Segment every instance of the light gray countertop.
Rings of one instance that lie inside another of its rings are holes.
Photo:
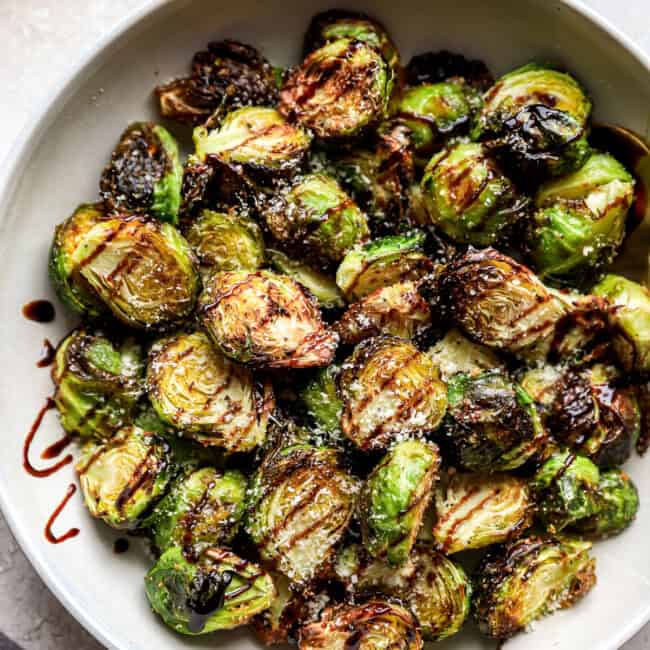
[[[145,3],[139,0],[0,0],[0,82],[3,98],[0,114],[0,160],[10,151],[13,141],[35,109],[59,83],[75,62],[81,52],[105,32],[111,29],[127,13]],[[97,650],[102,647],[90,637],[63,608],[49,592],[21,552],[0,515],[0,650],[13,647],[1,636],[2,632],[24,649],[35,650],[73,648],[77,650]],[[584,0],[587,4],[600,12],[650,53],[650,5],[647,0]],[[624,650],[650,650],[650,625],[624,646]],[[332,5],[345,5],[345,2],[333,2]]]

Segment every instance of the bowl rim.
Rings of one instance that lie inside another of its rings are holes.
[[[188,4],[191,0],[145,0],[141,6],[130,11],[92,45],[86,47],[70,65],[53,88],[38,99],[38,107],[30,111],[27,121],[14,140],[0,167],[0,205],[10,205],[20,178],[44,131],[59,113],[58,107],[85,78],[91,71],[96,59],[114,42],[153,14],[176,5]],[[32,566],[51,592],[75,619],[97,640],[111,650],[125,650],[112,633],[87,613],[68,591],[66,585],[51,572],[49,565],[20,523],[5,487],[4,481],[0,480],[0,509],[13,535]],[[555,0],[580,15],[627,50],[647,72],[650,78],[650,56],[635,42],[596,10],[584,4],[582,0]],[[638,632],[650,619],[650,604],[640,613],[621,627],[612,641],[611,650],[618,648]],[[6,208],[0,215],[0,235],[6,230]],[[7,238],[0,236],[0,255],[8,244]]]

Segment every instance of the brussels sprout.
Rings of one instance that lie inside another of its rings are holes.
[[[183,435],[193,438],[207,446],[215,445],[225,448],[228,452],[249,451],[264,443],[269,416],[274,406],[273,390],[270,382],[256,383],[249,369],[234,363],[214,349],[205,333],[197,331],[189,334],[180,334],[160,340],[152,347],[147,373],[147,386],[151,403],[162,420],[180,430]]]
[[[119,429],[129,423],[135,412],[137,402],[144,392],[143,372],[144,366],[141,346],[133,339],[114,340],[98,332],[93,332],[82,328],[73,331],[58,345],[52,375],[55,387],[54,399],[62,426],[67,433],[84,437],[109,438]]]
[[[247,480],[238,470],[218,470],[210,466],[182,474],[172,486],[169,492],[155,507],[151,514],[144,523],[150,532],[153,545],[160,554],[172,546],[180,546],[189,560],[198,557],[202,551],[212,546],[230,543],[235,535],[244,512]]]
[[[413,440],[408,440],[396,444],[370,474],[361,492],[359,504],[359,516],[361,520],[364,545],[373,557],[385,556],[390,565],[400,565],[406,561],[414,544],[432,495],[432,487],[436,479],[440,460],[438,448],[434,444]]]
[[[307,384],[300,394],[301,400],[305,407],[307,413],[318,428],[326,432],[333,433],[339,432],[341,427],[340,421],[343,405],[337,390],[337,380],[340,369],[337,365],[331,365],[326,368],[319,369],[316,374]]]
[[[647,288],[623,277],[611,274],[604,277],[602,281],[592,289],[593,294],[607,298],[612,306],[609,312],[610,325],[614,331],[613,346],[620,362],[626,370],[633,370],[644,372],[650,371],[650,293]]]
[[[435,507],[437,518],[433,531],[433,538],[442,552],[450,554],[469,549],[476,549],[517,537],[532,524],[533,508],[533,501],[526,482],[513,476],[454,473],[439,484],[435,496]]]
[[[344,364],[339,382],[343,405],[341,421],[342,431],[363,451],[386,448],[395,437],[434,431],[438,427],[445,413],[447,402],[445,385],[440,381],[438,371],[429,356],[421,352],[409,342],[393,337],[377,337],[360,343],[352,355]]]
[[[157,87],[155,91],[160,103],[160,110],[163,117],[195,125],[202,124],[211,116],[220,117],[232,110],[246,106],[274,106],[277,100],[278,94],[273,67],[252,46],[230,40],[209,43],[206,50],[197,52],[193,57],[191,75]]]
[[[335,548],[346,530],[352,514],[358,489],[357,481],[340,467],[340,456],[336,450],[300,444],[276,450],[267,457],[252,481],[245,529],[259,549],[262,558],[272,563],[293,582],[306,583],[321,575],[331,562]]]
[[[377,289],[349,307],[333,328],[339,335],[342,343],[350,345],[356,344],[367,338],[384,334],[410,339],[420,336],[432,326],[432,315],[429,305],[419,293],[417,283],[412,281],[398,283]]]
[[[201,271],[205,277],[217,271],[255,271],[263,266],[265,254],[264,243],[259,226],[248,217],[231,210],[227,213],[204,209],[198,218],[192,222],[186,232],[186,238],[198,258]]]
[[[538,505],[537,516],[551,533],[555,533],[573,525],[580,520],[590,517],[597,512],[598,507],[595,495],[598,489],[600,474],[597,466],[587,458],[567,450],[563,450],[555,453],[544,463],[534,476],[531,485],[537,496]]]
[[[474,616],[482,632],[491,638],[506,639],[527,627],[531,622],[560,608],[569,608],[590,591],[596,582],[595,561],[589,556],[590,542],[577,540],[559,540],[552,538],[528,537],[497,548],[486,555],[476,575],[473,608]]]
[[[586,138],[591,109],[591,102],[580,85],[569,75],[545,66],[529,64],[504,75],[484,94],[484,106],[479,116],[473,135],[489,141],[491,147],[502,151],[520,171],[557,175],[579,168],[590,153]]]
[[[267,248],[267,256],[271,265],[277,272],[288,276],[305,287],[316,298],[323,309],[337,309],[345,306],[345,301],[333,278],[303,263],[289,257],[281,251]]]
[[[134,426],[121,428],[111,439],[101,443],[90,442],[85,445],[76,466],[84,501],[91,515],[102,520],[111,527],[121,529],[131,529],[137,527],[147,512],[165,493],[173,472],[168,444],[162,438]]]
[[[298,247],[310,252],[319,262],[338,263],[354,245],[367,239],[369,234],[366,216],[333,178],[320,173],[307,175],[297,179],[286,191],[277,193],[269,200],[263,212],[266,224],[273,237],[287,247]]]
[[[502,172],[484,145],[477,143],[459,143],[435,155],[426,167],[421,186],[425,207],[431,222],[454,241],[484,246],[491,244],[502,236],[505,229],[522,216],[527,200],[521,198],[513,184]]]
[[[580,284],[580,278],[593,276],[594,272],[610,262],[624,238],[627,213],[634,200],[634,180],[621,164],[608,154],[594,153],[579,170],[543,185],[538,192],[535,200],[537,208],[531,224],[530,257],[541,278],[562,284]]]
[[[418,232],[410,234],[384,237],[362,245],[350,251],[341,262],[336,274],[336,282],[347,298],[358,300],[380,288],[389,286],[395,283],[410,280],[417,280],[432,270],[433,265],[423,252],[425,234]]]
[[[299,646],[301,650],[315,650],[325,648],[332,650],[347,650],[351,648],[362,650],[386,650],[397,648],[408,650],[421,650],[423,645],[416,619],[410,611],[397,603],[374,597],[359,605],[342,604],[324,609],[319,621],[305,625],[300,629]]]
[[[487,90],[493,83],[494,79],[483,61],[475,60],[468,60],[464,56],[444,50],[436,52],[426,52],[412,57],[406,69],[406,80],[409,85],[427,84],[440,82],[455,78],[461,78],[467,83],[481,91]]]
[[[271,577],[259,567],[227,550],[211,548],[203,552],[198,561],[190,562],[184,557],[182,548],[174,546],[167,550],[145,576],[145,591],[151,607],[169,627],[182,634],[193,635],[205,634],[218,630],[231,629],[246,624],[257,614],[268,608],[275,597],[275,589]]]
[[[392,89],[392,76],[391,71],[379,52],[364,42],[347,38],[339,38],[310,53],[299,67],[290,73],[280,93],[280,110],[289,120],[313,131],[316,136],[323,139],[339,138],[358,135],[366,128],[380,121],[385,114]]]
[[[177,144],[172,135],[163,127],[150,122],[139,122],[130,125],[121,136],[108,164],[103,171],[100,183],[100,194],[111,212],[143,213],[173,224],[177,223],[181,197],[182,171]]]
[[[225,355],[243,363],[257,366],[298,368],[329,365],[334,355],[338,341],[338,336],[324,327],[316,300],[309,295],[292,278],[267,271],[251,273],[241,271],[216,273],[207,285],[200,299],[201,317],[203,324],[214,342]]]
[[[446,437],[460,463],[465,469],[490,472],[511,470],[521,466],[540,452],[548,439],[533,400],[520,385],[513,382],[501,371],[495,370],[473,376],[466,374],[457,374],[448,381],[448,417],[445,429]]]

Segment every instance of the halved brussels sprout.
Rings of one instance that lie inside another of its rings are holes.
[[[620,276],[609,274],[591,290],[594,294],[608,299],[612,306],[609,312],[609,322],[614,331],[613,346],[620,362],[626,370],[633,370],[644,372],[650,371],[650,293],[646,287]]]
[[[186,237],[198,260],[204,277],[218,271],[234,271],[238,270],[255,271],[264,265],[265,251],[263,238],[259,226],[249,218],[232,210],[226,213],[209,210],[204,210],[190,225],[186,232]]]
[[[435,496],[436,522],[433,529],[433,538],[441,551],[450,554],[469,549],[476,549],[515,538],[532,524],[533,514],[533,501],[526,482],[522,479],[504,474],[489,475],[477,474],[454,473],[439,483]]]
[[[432,497],[432,488],[437,478],[441,455],[436,445],[416,440],[408,440],[394,445],[385,457],[373,470],[362,489],[359,502],[359,517],[361,521],[364,546],[373,557],[386,557],[389,564],[400,565],[407,560],[421,526],[423,517]]]
[[[271,577],[255,564],[223,549],[211,548],[203,552],[197,562],[190,562],[184,556],[181,547],[173,546],[167,550],[145,576],[145,591],[151,607],[162,619],[167,626],[182,634],[193,635],[205,634],[218,630],[227,630],[246,624],[256,615],[270,607],[276,594]]]
[[[172,135],[163,127],[150,122],[138,122],[131,125],[125,130],[111,156],[111,160],[105,168],[100,181],[100,195],[111,212],[142,213],[176,225],[181,200],[182,166],[179,160],[178,146]]]
[[[136,528],[150,509],[165,493],[173,473],[169,446],[162,438],[133,425],[121,429],[110,439],[101,443],[90,442],[86,444],[77,463],[76,468],[85,504],[93,517],[101,519],[111,527],[121,529]]]
[[[118,339],[109,338],[100,332],[94,332],[82,328],[73,331],[58,346],[51,376],[55,385],[54,399],[62,426],[67,433],[83,437],[110,438],[116,431],[130,422],[135,413],[137,402],[144,392],[144,364],[141,346],[132,338]]]
[[[473,608],[474,616],[482,632],[491,638],[506,639],[523,630],[533,621],[556,610],[570,607],[590,591],[596,582],[595,569],[595,560],[589,557],[590,542],[578,540],[531,537],[527,537],[497,548],[486,555],[476,575]]]
[[[297,283],[289,277],[268,271],[250,272],[219,272],[210,280],[200,298],[201,320],[213,341],[225,355],[238,361],[256,366],[301,368],[328,365],[333,358],[338,342],[338,336],[324,326],[317,302]]]
[[[417,280],[432,270],[433,264],[423,252],[425,234],[418,232],[409,234],[389,236],[371,241],[352,250],[345,256],[336,273],[336,283],[348,299],[360,299],[376,290],[402,281]]]
[[[406,69],[407,84],[414,86],[420,84],[436,83],[457,78],[461,78],[467,83],[481,91],[485,91],[493,84],[494,80],[490,72],[484,62],[479,60],[468,60],[462,55],[445,50],[434,52],[425,52],[412,57]]]
[[[527,201],[519,195],[513,183],[501,170],[484,145],[477,143],[458,143],[432,157],[426,168],[421,185],[426,211],[431,222],[454,241],[484,246],[494,243],[504,231],[522,216]]]
[[[395,336],[406,339],[416,338],[428,330],[432,324],[432,315],[429,305],[419,292],[417,282],[407,281],[379,288],[349,307],[334,327],[343,344],[351,345],[356,344],[367,338],[383,334]]]
[[[579,170],[568,175],[548,182],[539,189],[535,201],[537,209],[531,223],[531,240],[527,243],[534,266],[541,278],[562,284],[579,284],[582,277],[589,278],[612,259],[624,239],[627,214],[634,200],[634,179],[621,164],[608,154],[594,152]]]
[[[333,178],[320,173],[299,177],[284,191],[279,192],[269,199],[263,211],[266,224],[273,237],[287,247],[299,247],[309,252],[321,263],[338,263],[352,247],[368,238],[369,232],[366,216]]]
[[[341,429],[341,417],[343,404],[338,394],[337,383],[340,367],[336,365],[331,365],[326,368],[319,369],[316,374],[307,384],[301,392],[300,397],[308,414],[319,429],[329,433],[338,433]]]
[[[461,465],[470,470],[491,472],[513,470],[538,455],[547,441],[547,436],[533,400],[521,386],[512,381],[502,371],[494,370],[477,375],[457,374],[448,381],[448,416],[445,428],[446,438]]]
[[[333,278],[301,262],[291,258],[281,251],[267,248],[267,257],[271,265],[278,273],[286,275],[305,287],[316,298],[323,309],[337,309],[345,306],[345,301]]]
[[[219,118],[232,110],[246,106],[273,106],[277,101],[278,91],[273,67],[269,63],[256,49],[248,45],[230,40],[209,43],[206,50],[197,52],[193,57],[191,75],[157,87],[155,91],[160,103],[160,110],[163,117],[195,125],[202,124],[212,116]]]
[[[215,350],[205,333],[198,331],[188,334],[180,334],[160,340],[152,347],[147,373],[147,388],[152,405],[161,419],[179,430],[182,435],[192,438],[207,446],[220,446],[231,452],[249,451],[264,443],[270,413],[274,408],[273,388],[268,380],[258,383],[248,368],[234,363]]]
[[[545,66],[529,64],[504,75],[484,95],[484,106],[478,119],[473,135],[490,142],[490,147],[500,149],[507,158],[523,172],[529,171],[557,175],[579,168],[584,162],[589,153],[586,137],[592,105],[583,88],[569,75]]]
[[[280,93],[280,110],[289,120],[309,129],[318,137],[324,139],[339,138],[357,135],[366,128],[380,121],[386,112],[392,88],[392,73],[379,52],[371,46],[359,40],[339,38],[310,53],[299,67],[290,73]]]
[[[169,492],[156,506],[143,525],[150,531],[153,545],[157,552],[162,553],[172,546],[179,546],[190,560],[195,559],[207,548],[230,543],[235,535],[244,512],[247,480],[240,471],[231,469],[223,471],[209,466],[192,471],[188,471],[176,479]]]
[[[343,405],[341,424],[343,432],[363,451],[386,448],[396,437],[435,431],[444,416],[447,404],[446,388],[439,378],[439,374],[430,357],[419,351],[412,343],[393,337],[378,337],[361,342],[343,366],[339,384]]]
[[[327,608],[322,612],[320,620],[303,626],[300,631],[299,646],[301,650],[315,650],[325,648],[329,650],[347,650],[354,648],[361,650],[387,650],[395,648],[406,650],[421,650],[423,646],[417,620],[410,611],[396,602],[375,597],[361,604],[342,604]]]
[[[306,444],[298,444],[276,450],[267,457],[255,475],[251,484],[246,522],[246,530],[258,548],[263,559],[274,564],[276,568],[296,583],[306,584],[324,573],[333,558],[334,550],[346,530],[352,515],[358,490],[358,481],[340,467],[341,457],[335,449],[313,447]]]

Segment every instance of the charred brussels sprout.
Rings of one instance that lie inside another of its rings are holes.
[[[518,166],[521,170],[556,175],[581,167],[589,153],[586,137],[591,110],[591,103],[582,87],[569,75],[545,66],[530,64],[504,75],[484,94],[484,106],[479,116],[473,135],[489,141],[491,147],[500,150],[513,166]]]
[[[202,124],[214,114],[218,118],[232,110],[250,105],[261,106],[274,106],[277,100],[278,94],[273,67],[253,47],[234,41],[226,40],[208,43],[207,49],[196,53],[192,62],[191,75],[157,87],[155,91],[160,103],[160,110],[163,117],[195,125]]]
[[[217,548],[211,548],[203,552],[198,561],[190,562],[185,558],[180,547],[170,547],[145,576],[145,591],[151,607],[169,627],[182,634],[193,635],[205,634],[218,630],[232,629],[247,623],[257,614],[267,609],[275,598],[275,589],[271,577],[255,564],[239,557],[229,551]]]
[[[425,238],[424,234],[417,232],[410,234],[384,237],[359,246],[349,252],[342,261],[336,273],[336,283],[348,299],[359,299],[380,288],[389,286],[397,282],[419,279],[432,270],[432,263],[424,253],[423,248]]]
[[[596,581],[595,561],[589,557],[590,542],[576,540],[559,540],[551,538],[528,537],[495,549],[484,558],[475,578],[474,616],[482,632],[491,638],[506,639],[522,630],[533,621],[558,609],[571,607],[593,587]]]
[[[310,53],[299,67],[290,73],[280,93],[280,110],[289,120],[313,131],[316,136],[323,139],[341,138],[358,135],[367,127],[380,121],[386,112],[392,86],[392,74],[379,52],[364,42],[347,38],[339,38]]]
[[[161,553],[173,546],[180,546],[190,559],[198,557],[202,551],[210,547],[230,543],[237,531],[240,520],[244,512],[247,480],[238,470],[220,470],[208,467],[188,472],[178,478],[172,486],[168,494],[157,504],[152,513],[143,524],[149,529],[154,547]]]
[[[550,182],[541,187],[536,197],[537,210],[534,215],[531,228],[530,256],[541,278],[564,284],[575,284],[580,278],[593,276],[596,271],[611,260],[624,238],[627,213],[634,200],[634,180],[621,164],[608,154],[594,153],[578,171]]]
[[[416,619],[410,611],[397,603],[385,599],[371,598],[361,605],[343,604],[325,609],[318,621],[303,626],[300,631],[299,646],[301,650],[315,650],[325,648],[332,650],[346,650],[352,647],[362,650],[387,650],[391,649],[420,650],[423,646]]]
[[[207,446],[215,445],[225,448],[228,452],[249,451],[264,442],[269,416],[274,404],[271,382],[257,383],[248,368],[235,364],[213,348],[206,334],[198,331],[190,334],[181,334],[158,341],[151,350],[147,374],[147,384],[150,400],[160,418],[177,429],[185,436],[193,438]]]
[[[426,210],[431,222],[454,241],[485,246],[495,242],[506,228],[514,223],[522,214],[526,201],[520,197],[512,181],[507,178],[489,154],[485,146],[479,143],[460,143],[435,155],[427,165],[421,186]]]
[[[138,122],[129,126],[121,136],[108,164],[104,170],[100,182],[100,194],[111,212],[143,213],[173,224],[177,223],[181,197],[182,171],[177,144],[172,135],[162,126],[146,122]]]
[[[516,477],[507,475],[489,475],[456,473],[441,481],[435,495],[436,522],[433,529],[433,538],[442,552],[450,554],[469,549],[476,549],[517,537],[532,524],[533,508],[532,496],[525,481]]]
[[[479,60],[468,60],[462,55],[445,50],[421,53],[413,57],[409,62],[406,69],[406,80],[408,84],[414,86],[420,84],[436,83],[457,78],[461,78],[467,83],[481,91],[485,91],[493,84],[494,80],[485,63]]]
[[[292,278],[267,271],[248,273],[242,272],[218,272],[207,285],[200,299],[201,319],[211,338],[225,355],[240,362],[256,366],[298,368],[327,365],[331,362],[338,343],[338,336],[325,327],[316,301],[309,295]]]
[[[623,277],[615,275],[607,275],[602,281],[593,288],[592,292],[609,300],[611,307],[609,311],[609,320],[614,332],[613,345],[620,362],[626,370],[634,370],[642,372],[650,371],[650,293],[647,288]]]
[[[335,548],[346,530],[352,514],[358,489],[357,481],[340,467],[340,456],[336,450],[301,444],[279,449],[268,456],[252,480],[246,524],[246,530],[258,548],[263,559],[272,563],[293,582],[306,583],[322,574],[332,559]]]
[[[547,436],[532,398],[521,386],[511,381],[503,372],[498,370],[486,372],[476,376],[457,374],[448,381],[448,417],[445,429],[447,440],[463,468],[479,471],[507,471],[519,467],[539,453],[546,442]]]
[[[343,405],[337,391],[337,380],[340,369],[337,365],[331,365],[326,368],[320,369],[315,376],[310,380],[302,391],[300,396],[307,412],[316,426],[326,432],[335,433],[340,431],[340,421]]]
[[[438,448],[432,444],[413,440],[398,443],[394,446],[369,476],[361,492],[359,504],[359,515],[361,520],[364,545],[373,557],[385,557],[390,565],[401,565],[407,560],[420,528],[424,514],[432,497],[432,488],[437,476],[440,459]]]
[[[102,443],[88,443],[84,448],[76,466],[80,484],[86,506],[93,517],[101,519],[111,527],[121,529],[131,529],[137,527],[147,512],[165,493],[173,472],[168,445],[162,438],[131,425],[120,430],[110,439]]]
[[[113,340],[102,334],[82,329],[76,329],[59,344],[52,373],[55,388],[54,399],[62,426],[68,434],[104,439],[110,438],[117,430],[129,423],[135,413],[137,403],[144,391],[143,373],[144,369],[143,354],[140,345],[133,339]]]
[[[430,357],[408,342],[394,337],[377,337],[362,342],[343,366],[339,382],[343,405],[341,421],[342,431],[363,451],[386,448],[395,437],[433,431],[438,427],[445,413],[447,402],[446,390]]]

